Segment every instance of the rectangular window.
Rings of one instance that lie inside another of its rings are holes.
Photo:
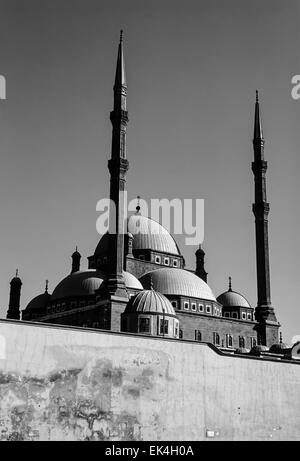
[[[174,323],[174,334],[177,339],[179,335],[179,322],[175,320]]]
[[[173,266],[176,267],[178,266],[178,261],[177,260],[173,260]]]
[[[196,311],[196,303],[191,303],[191,309],[192,311]]]
[[[184,302],[184,308],[185,310],[189,310],[189,302]]]
[[[177,309],[178,303],[177,305],[177,301],[172,301],[171,303],[174,308]]]
[[[236,318],[237,319],[238,318],[238,314],[235,312],[232,313],[232,318]]]
[[[199,308],[199,312],[204,312],[204,305],[203,304],[199,304],[198,306]]]
[[[164,263],[165,265],[169,265],[170,261],[169,258],[164,258]]]
[[[251,320],[250,321],[252,320],[252,316],[251,313],[247,313],[247,320]]]
[[[183,330],[181,329],[179,329],[179,339],[183,339]]]
[[[148,318],[140,318],[139,321],[139,332],[146,333],[150,332],[150,319]]]
[[[210,305],[206,305],[206,313],[210,314],[211,312],[211,306]]]
[[[158,264],[162,263],[161,262],[161,257],[159,256],[155,256],[155,262]]]
[[[224,318],[225,317],[229,318],[230,317],[230,313],[229,312],[225,312],[224,314]]]
[[[246,313],[244,312],[242,312],[242,320],[246,320]]]
[[[160,333],[161,335],[168,334],[168,320],[165,320],[161,319],[160,322]]]

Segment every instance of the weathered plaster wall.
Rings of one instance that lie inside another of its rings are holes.
[[[0,321],[0,440],[207,440],[207,430],[214,431],[217,440],[300,440],[300,365],[295,364],[220,355],[206,344],[147,338],[139,336],[80,329],[37,325],[15,321]]]

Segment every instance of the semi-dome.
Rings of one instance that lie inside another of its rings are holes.
[[[143,290],[137,294],[132,297],[129,301],[124,312],[125,314],[136,313],[150,313],[168,315],[176,316],[174,309],[169,300],[163,295],[153,290]]]
[[[87,270],[85,271],[78,271],[71,274],[64,278],[56,287],[53,292],[52,297],[52,301],[68,297],[84,296],[89,295],[93,295],[97,289],[101,286],[106,276],[103,272],[94,270]]]
[[[217,297],[217,301],[225,307],[238,307],[251,308],[250,304],[249,303],[244,296],[243,296],[239,293],[230,290],[228,291],[223,293],[219,296]]]
[[[133,242],[132,244],[133,250],[142,250],[149,249],[156,251],[177,255],[181,255],[179,249],[174,239],[166,229],[157,222],[147,217],[137,214],[129,217],[127,221],[127,231],[133,238]],[[109,234],[105,233],[101,238],[95,250],[94,256],[97,256],[107,254],[108,250]]]
[[[35,297],[30,301],[26,307],[26,310],[29,310],[42,309],[46,308],[50,301],[51,297],[51,295],[47,292],[45,292]]]
[[[90,269],[85,271],[78,271],[71,274],[64,278],[57,286],[54,290],[51,299],[53,301],[64,298],[91,295],[93,295],[107,277],[106,273],[102,271]],[[126,287],[131,289],[142,290],[143,287],[137,278],[129,272],[123,272]]]
[[[165,295],[179,295],[209,300],[212,301],[217,301],[210,287],[200,278],[193,273],[183,269],[171,268],[161,268],[144,274],[140,279],[142,284],[145,289],[149,289],[153,285],[153,289]]]

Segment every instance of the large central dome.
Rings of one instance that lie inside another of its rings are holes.
[[[133,250],[143,250],[152,249],[150,250],[176,255],[180,255],[179,249],[174,239],[166,229],[157,222],[147,217],[137,214],[136,214],[129,217],[127,221],[127,231],[133,235]],[[108,252],[108,234],[105,234],[100,240],[95,251],[95,256],[102,255]]]

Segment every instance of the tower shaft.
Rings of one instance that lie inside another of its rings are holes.
[[[269,252],[268,218],[270,207],[267,201],[266,184],[267,163],[264,158],[264,147],[265,143],[261,124],[260,109],[257,92],[256,96],[253,145],[254,151],[254,161],[252,164],[252,170],[254,175],[255,187],[255,201],[253,205],[253,211],[255,218],[256,252],[257,288],[257,306],[255,312],[256,320],[261,324],[259,330],[259,337],[261,344],[267,345],[268,341],[268,335],[265,327],[268,322],[278,325],[274,310],[271,301],[270,275]]]
[[[127,296],[123,275],[124,263],[124,243],[125,221],[125,196],[126,174],[130,164],[126,158],[126,129],[128,121],[128,113],[126,109],[127,87],[126,83],[123,50],[123,40],[121,31],[114,88],[114,106],[113,110],[110,114],[110,118],[112,125],[112,144],[111,157],[108,163],[108,167],[110,174],[110,199],[114,206],[114,210],[110,210],[109,236],[109,247],[108,270],[109,275],[107,285],[109,293],[121,296]]]

